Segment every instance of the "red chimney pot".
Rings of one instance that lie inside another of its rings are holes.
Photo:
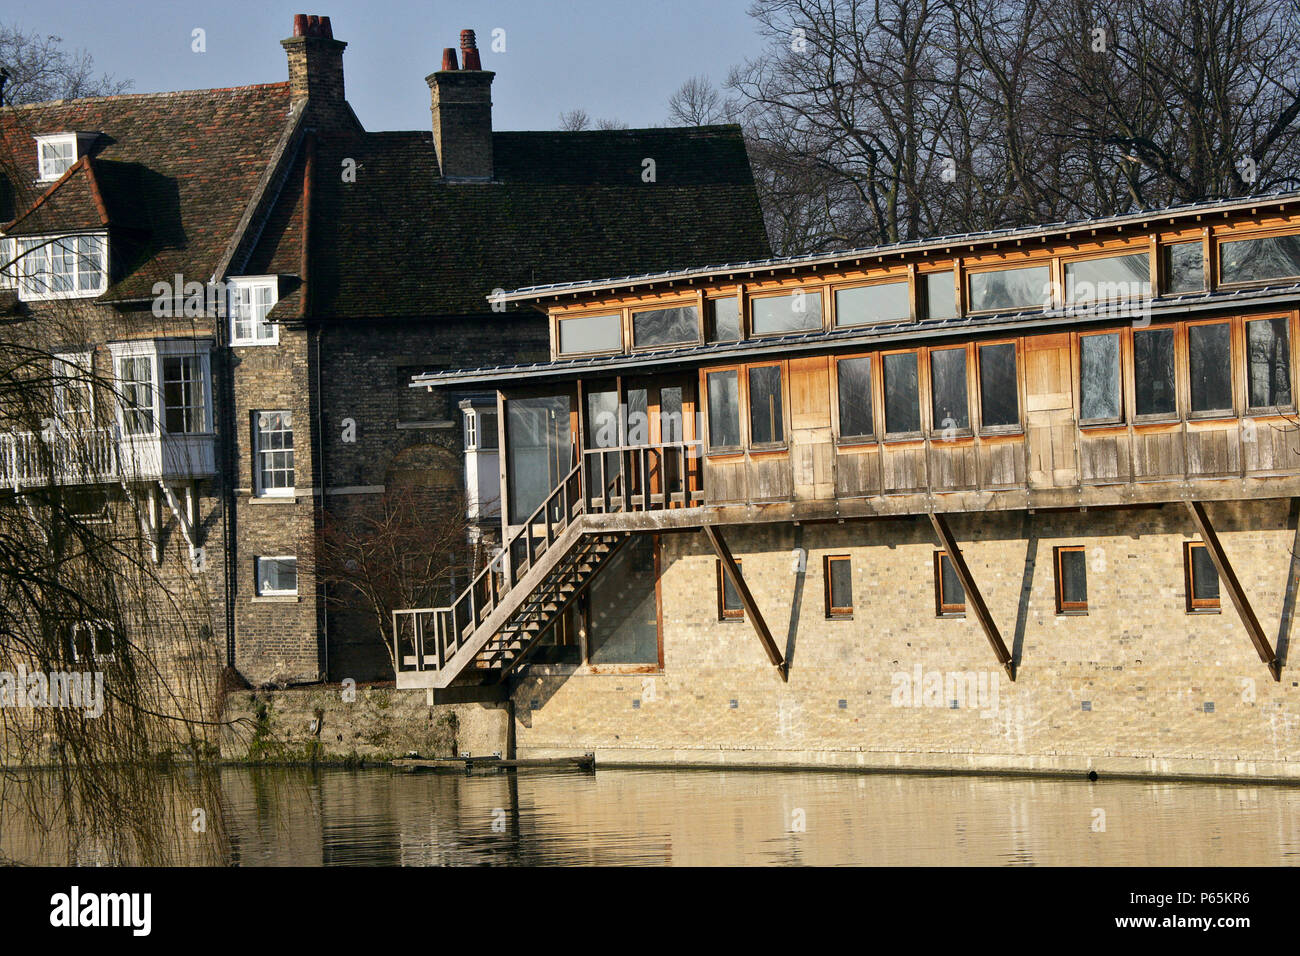
[[[442,63],[442,71],[456,71],[459,69],[457,59],[457,54],[455,48],[444,48]]]
[[[467,29],[461,31],[460,40],[461,51],[463,55],[464,69],[469,70],[481,71],[482,67],[478,49],[476,45],[475,31]]]

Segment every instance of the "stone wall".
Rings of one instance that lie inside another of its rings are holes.
[[[837,765],[892,768],[1300,777],[1300,677],[1285,668],[1277,684],[1262,664],[1224,590],[1220,612],[1186,612],[1183,543],[1195,539],[1189,514],[1180,504],[1132,510],[959,516],[951,524],[1018,669],[1016,682],[1007,680],[974,616],[938,617],[934,600],[934,534],[924,517],[803,526],[771,525],[725,530],[774,637],[790,662],[789,683],[781,682],[748,622],[719,621],[714,554],[700,533],[680,533],[662,538],[664,669],[653,675],[600,675],[534,666],[515,688],[519,756],[596,750],[598,763]],[[1292,564],[1296,522],[1285,500],[1210,505],[1210,515],[1268,636],[1286,660],[1297,570]],[[1088,612],[1077,616],[1056,613],[1053,547],[1081,544],[1088,548]],[[826,619],[822,558],[828,554],[851,555],[854,615],[845,621]],[[794,548],[807,549],[806,574],[794,573]]]
[[[507,704],[428,705],[424,693],[397,692],[391,685],[350,686],[334,684],[266,691],[238,691],[226,696],[224,718],[230,724],[222,733],[221,755],[224,760],[257,762],[360,761],[379,763],[414,752],[426,757],[476,754],[507,753],[508,715]]]

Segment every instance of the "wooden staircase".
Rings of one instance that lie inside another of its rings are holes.
[[[498,682],[529,655],[549,627],[559,618],[630,536],[626,533],[588,529],[580,465],[573,469],[503,548],[503,562],[487,566],[448,607],[401,609],[393,612],[393,636],[398,688],[446,688],[459,679],[483,684]]]

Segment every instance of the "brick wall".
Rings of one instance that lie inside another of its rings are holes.
[[[1182,545],[1195,535],[1185,508],[1171,505],[1152,509],[1081,513],[965,515],[951,521],[973,573],[1020,669],[1013,684],[1002,673],[974,616],[938,618],[934,607],[933,532],[924,519],[728,529],[727,536],[777,642],[790,659],[789,683],[780,682],[749,624],[718,621],[714,554],[697,532],[663,538],[663,673],[651,676],[603,676],[527,670],[515,692],[519,755],[596,750],[600,761],[731,763],[977,769],[1300,776],[1300,687],[1285,667],[1281,684],[1272,681],[1223,591],[1221,613],[1186,613]],[[1212,505],[1209,511],[1265,630],[1285,657],[1292,601],[1294,524],[1285,500]],[[1067,617],[1055,613],[1053,547],[1072,543],[1088,546],[1088,614]],[[986,697],[953,709],[948,688],[920,706],[900,706],[918,667],[922,673],[971,675],[984,682]],[[855,612],[852,620],[826,620],[822,558],[829,553],[851,555]],[[803,582],[791,569],[793,548],[808,549]]]

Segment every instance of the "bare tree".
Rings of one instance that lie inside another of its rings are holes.
[[[721,93],[706,76],[700,75],[688,78],[668,100],[669,124],[683,126],[702,126],[728,122],[728,106]]]
[[[4,88],[3,101],[6,105],[93,96],[115,95],[127,91],[132,85],[131,80],[119,80],[110,75],[96,73],[91,55],[83,50],[68,50],[59,36],[22,31],[16,24],[0,24],[0,66],[9,74]]]
[[[463,495],[399,484],[385,495],[378,508],[355,513],[327,512],[314,549],[318,579],[326,586],[331,604],[340,609],[360,609],[372,621],[374,639],[384,645],[392,658],[392,614],[395,609],[446,606],[480,569],[484,557],[471,551],[471,522],[466,516]]]
[[[629,128],[626,122],[611,118],[593,119],[585,109],[578,108],[560,114],[558,129],[570,132],[592,130],[616,130]]]

